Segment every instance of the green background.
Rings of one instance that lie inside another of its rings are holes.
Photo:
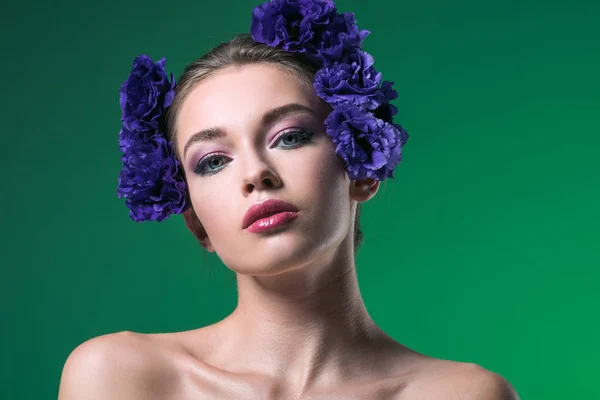
[[[363,207],[364,243],[357,260],[360,287],[371,316],[396,340],[430,356],[477,363],[508,378],[524,399],[599,399],[598,370],[600,247],[599,175],[600,3],[592,1],[445,1],[337,0],[338,10],[355,12],[360,28],[372,30],[363,47],[376,57],[376,66],[400,91],[398,120],[411,134],[395,179],[384,184],[376,198]],[[178,215],[160,223],[135,224],[115,193],[120,165],[118,146],[120,122],[118,88],[128,75],[133,57],[144,52],[156,60],[167,56],[167,68],[178,77],[186,64],[220,42],[248,29],[254,1],[123,1],[92,2],[46,1],[4,4],[0,25],[2,88],[1,281],[1,397],[8,399],[56,399],[62,366],[70,352],[80,343],[99,335],[126,330],[148,333],[187,330],[217,322],[233,310],[236,303],[235,276],[212,254],[204,255]]]

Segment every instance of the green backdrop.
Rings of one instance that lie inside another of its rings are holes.
[[[354,12],[361,28],[373,31],[363,44],[387,79],[394,80],[399,93],[397,119],[411,134],[395,179],[384,184],[376,198],[364,206],[362,222],[366,238],[357,260],[360,287],[371,315],[394,338],[418,351],[440,358],[475,362],[508,378],[524,399],[600,399],[597,377],[600,300],[596,287],[600,276],[599,141],[600,2],[591,1],[455,1],[337,0],[339,10]],[[12,2],[3,6],[0,41],[2,48],[2,162],[1,373],[0,397],[8,399],[56,399],[61,370],[69,353],[79,344],[95,336],[125,330],[148,333],[186,330],[214,323],[232,311],[236,303],[234,276],[214,254],[204,255],[178,215],[162,223],[133,223],[123,202],[115,194],[120,163],[118,145],[120,122],[118,88],[129,72],[133,57],[144,52],[153,58],[168,57],[167,68],[179,76],[185,65],[218,43],[248,29],[254,1],[127,1],[87,2],[65,1]]]

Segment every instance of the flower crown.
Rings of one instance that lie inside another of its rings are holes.
[[[291,52],[301,53],[318,68],[313,84],[315,93],[334,109],[325,120],[326,131],[336,146],[335,152],[343,161],[351,180],[370,178],[380,180],[393,177],[393,171],[402,158],[402,148],[410,135],[392,120],[399,110],[389,102],[399,96],[392,87],[395,82],[381,81],[382,75],[373,68],[374,58],[362,49],[362,41],[371,32],[358,29],[353,13],[338,13],[333,0],[270,0],[253,9],[250,31],[254,41]],[[132,219],[137,222],[152,220],[162,221],[172,214],[181,214],[191,205],[180,162],[176,158],[172,144],[161,131],[163,115],[174,99],[176,84],[172,74],[168,78],[164,68],[165,58],[155,63],[145,55],[135,57],[130,75],[120,88],[120,102],[123,123],[119,138],[123,167],[119,174],[117,196],[125,199]]]

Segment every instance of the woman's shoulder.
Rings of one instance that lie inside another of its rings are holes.
[[[125,364],[130,367],[138,366],[142,367],[146,366],[147,361],[154,361],[153,359],[158,358],[163,359],[162,354],[166,349],[162,346],[156,346],[158,341],[156,336],[127,331],[122,331],[98,336],[88,340],[77,346],[69,355],[66,365],[77,362],[100,367],[107,365],[114,366],[116,362],[119,366]]]
[[[406,380],[406,385],[398,399],[408,399],[417,398],[425,400],[430,399],[435,399],[496,400],[519,400],[518,395],[513,387],[504,377],[477,364],[439,359],[423,356],[415,363],[409,376]]]
[[[94,399],[118,398],[139,399],[167,398],[165,390],[171,390],[181,376],[178,362],[185,354],[178,349],[175,342],[159,335],[149,335],[126,331],[98,336],[88,340],[77,346],[69,355],[63,367],[59,392],[59,400],[66,400],[79,398]]]
[[[215,341],[208,326],[190,331],[146,334],[126,331],[99,336],[89,340],[76,347],[68,357],[62,373],[58,400],[78,400],[83,398],[91,400],[119,399],[138,400],[180,400],[204,398],[220,398],[231,394],[234,387],[240,392],[240,396],[230,396],[230,398],[240,398],[251,393],[250,398],[263,399],[271,388],[265,382],[252,380],[240,381],[239,377],[216,368],[203,361],[203,357],[214,347]]]

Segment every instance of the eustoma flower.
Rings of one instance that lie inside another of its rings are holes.
[[[146,54],[135,58],[131,73],[120,89],[120,101],[123,125],[119,135],[119,147],[122,153],[121,159],[123,167],[119,174],[117,194],[119,198],[125,198],[127,206],[130,210],[130,217],[137,222],[152,220],[162,221],[173,213],[181,213],[189,206],[187,190],[179,162],[175,156],[172,145],[160,131],[162,115],[173,100],[175,83],[172,77],[170,83],[164,69],[166,60],[162,59],[155,64]]]
[[[377,73],[373,67],[374,61],[373,57],[369,54],[363,51],[356,51],[342,60],[342,62],[336,63],[332,66],[323,68],[316,73],[314,81],[314,87],[315,93],[330,105],[335,106],[343,103],[350,102],[355,105],[364,106],[369,110],[374,110],[388,101],[384,91],[380,88],[381,82],[381,73]]]
[[[376,117],[363,107],[357,106],[347,103],[336,107],[330,114],[325,121],[327,132],[336,146],[336,153],[344,160],[350,178],[354,180],[369,178],[380,180],[393,177],[393,171],[402,158],[401,148],[408,136],[402,134],[403,129],[398,125],[391,124]]]
[[[287,51],[304,53],[308,43],[314,39],[315,33],[322,30],[330,23],[330,19],[337,14],[334,3],[329,0],[273,0],[256,7],[253,12],[250,31],[255,41],[266,44],[272,47],[280,47]]]

